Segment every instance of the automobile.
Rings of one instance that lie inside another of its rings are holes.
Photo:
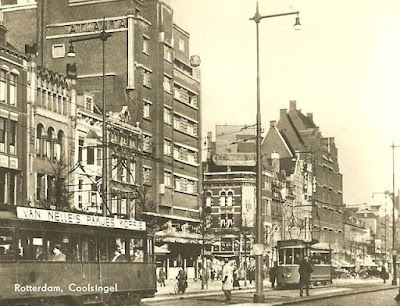
[[[332,267],[332,278],[348,278],[350,277],[350,273],[347,269],[343,268],[336,267]]]

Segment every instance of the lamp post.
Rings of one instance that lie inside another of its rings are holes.
[[[106,66],[105,57],[105,43],[112,34],[105,32],[105,17],[103,17],[102,33],[98,34],[92,36],[72,39],[70,41],[70,46],[69,51],[67,54],[68,57],[75,57],[75,53],[73,47],[73,43],[75,42],[99,39],[102,41],[102,109],[103,107],[102,116],[103,123],[102,130],[102,135],[103,139],[102,144],[102,186],[101,190],[102,200],[102,208],[103,216],[107,216],[107,208],[108,210],[107,201],[107,183],[108,185],[107,176],[107,131],[106,112],[105,79],[105,64]]]
[[[256,292],[254,296],[254,303],[261,303],[264,301],[263,288],[263,275],[262,252],[263,235],[262,212],[262,175],[261,152],[261,124],[260,101],[260,76],[259,69],[260,71],[259,32],[259,24],[262,19],[291,15],[297,15],[295,25],[295,29],[299,29],[300,24],[298,15],[300,11],[286,13],[262,16],[260,15],[257,2],[255,15],[249,20],[253,20],[256,24],[256,33],[257,55],[257,101],[256,130],[256,218],[255,241],[253,248],[256,261],[255,270],[256,268],[255,274]]]
[[[392,163],[393,169],[392,167],[393,177],[393,184],[392,188],[393,194],[392,192],[393,198],[392,196],[393,201],[392,222],[392,251],[393,271],[393,276],[392,285],[397,285],[397,266],[396,268],[397,262],[396,264],[397,259],[395,245],[396,245],[395,240],[396,231],[395,214],[395,162],[395,148],[400,147],[400,146],[396,145],[394,145],[394,140],[391,147],[392,149]]]

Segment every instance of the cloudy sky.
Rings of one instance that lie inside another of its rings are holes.
[[[398,73],[400,69],[400,36],[398,32],[400,4],[399,0],[334,0],[259,0],[260,15],[267,15],[300,10],[301,31],[293,31],[295,16],[289,16],[262,20],[260,26],[261,62],[261,102],[263,127],[268,130],[270,120],[279,120],[279,109],[289,108],[289,100],[297,100],[297,105],[304,113],[311,112],[324,137],[334,137],[339,150],[339,163],[343,178],[345,203],[352,204],[371,201],[372,192],[392,191],[392,141],[400,146],[400,90]],[[202,94],[204,127],[203,132],[214,131],[215,124],[254,124],[256,108],[256,56],[255,23],[248,20],[255,14],[256,0],[168,0],[174,10],[176,22],[191,34],[191,53],[200,55],[202,59]],[[400,147],[396,151],[396,188],[400,188]]]

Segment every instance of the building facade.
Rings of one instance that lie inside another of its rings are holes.
[[[28,116],[27,116],[29,95],[27,82],[28,72],[28,57],[24,54],[16,50],[13,46],[9,44],[6,37],[7,33],[6,27],[0,22],[0,205],[6,205],[6,208],[11,208],[18,203],[28,203],[28,181],[27,177],[28,165]]]
[[[308,200],[312,206],[312,232],[314,240],[329,244],[332,248],[335,257],[339,257],[344,255],[344,239],[342,181],[342,176],[339,170],[337,149],[334,142],[334,138],[330,137],[323,137],[313,120],[313,116],[310,112],[306,117],[301,111],[296,108],[296,101],[290,101],[290,106],[289,111],[286,109],[280,109],[280,117],[278,122],[272,122],[270,129],[262,143],[262,152],[268,157],[277,152],[282,160],[296,159],[295,155],[299,153],[310,159],[309,166],[309,171],[310,177],[313,177],[313,187],[312,197],[308,196]]]
[[[64,72],[67,64],[76,64],[78,72],[76,86],[79,92],[92,94],[95,101],[101,101],[102,87],[102,58],[105,57],[105,74],[106,112],[117,113],[126,105],[130,115],[130,124],[137,126],[143,131],[142,144],[143,149],[141,169],[136,168],[140,186],[146,185],[146,198],[155,204],[151,210],[143,211],[144,215],[153,220],[160,233],[157,237],[157,245],[167,251],[160,255],[159,265],[167,265],[166,256],[172,269],[181,266],[193,267],[194,259],[199,253],[198,241],[186,238],[187,233],[179,229],[186,228],[190,235],[195,235],[199,222],[199,213],[201,182],[200,156],[201,152],[200,76],[196,61],[191,61],[189,33],[174,23],[173,9],[161,1],[122,0],[118,1],[43,0],[39,1],[14,1],[2,2],[5,23],[9,25],[12,43],[21,50],[27,45],[35,48],[38,54],[38,65],[59,72]],[[103,27],[111,35],[105,43],[104,55],[100,39],[73,42],[72,47],[76,54],[74,60],[66,56],[70,48],[70,40],[88,38],[101,33]],[[164,232],[172,226],[177,229],[172,238]],[[173,239],[180,239],[181,244],[177,245]]]

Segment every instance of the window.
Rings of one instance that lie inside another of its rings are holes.
[[[102,164],[102,148],[97,148],[97,166],[101,166]]]
[[[118,210],[118,199],[117,194],[113,194],[112,197],[111,213],[113,214],[117,214]]]
[[[164,142],[164,155],[171,155],[172,151],[172,145],[171,141],[165,139]]]
[[[175,146],[174,149],[173,155],[174,159],[179,159],[180,157],[180,152],[179,148]]]
[[[5,152],[6,146],[5,148],[6,142],[6,126],[7,122],[5,118],[0,118],[0,152]]]
[[[165,170],[164,175],[164,182],[165,186],[170,187],[172,187],[172,176],[171,172],[166,172]]]
[[[149,119],[150,117],[150,104],[145,102],[144,101],[143,108],[143,116],[144,118]]]
[[[179,41],[179,51],[180,51],[184,52],[185,50],[185,43],[181,38]]]
[[[129,180],[131,183],[135,183],[136,179],[136,165],[134,161],[131,161],[129,167],[129,172],[128,174]]]
[[[191,96],[189,98],[189,104],[195,107],[199,106],[198,105],[198,97],[195,95]]]
[[[143,47],[142,49],[143,53],[147,54],[148,56],[149,52],[149,39],[147,37],[143,37]]]
[[[85,97],[85,109],[91,111],[93,111],[93,98],[91,97]]]
[[[171,81],[169,77],[165,76],[164,75],[164,80],[163,85],[164,91],[169,92],[167,93],[171,93]]]
[[[87,164],[90,165],[94,165],[95,161],[95,150],[94,145],[93,147],[92,145],[87,147]]]
[[[84,141],[83,139],[79,139],[78,144],[78,161],[81,162],[82,162],[83,158],[83,151]]]
[[[226,194],[223,190],[223,193],[222,191],[220,195],[220,199],[219,203],[220,201],[220,206],[226,206]]]
[[[166,108],[164,108],[164,122],[167,124],[171,125],[172,119],[172,114],[170,109]]]
[[[112,165],[111,170],[112,176],[112,180],[116,179],[118,174],[118,160],[116,156],[113,156],[112,159]]]
[[[174,129],[179,130],[181,129],[181,124],[180,117],[175,116],[174,121]]]
[[[7,93],[6,88],[7,90],[6,79],[6,75],[5,71],[1,70],[0,73],[0,102],[1,102],[5,103],[6,101]]]
[[[127,213],[127,200],[126,198],[122,198],[121,201],[121,207],[120,211],[121,215],[126,215]]]
[[[10,123],[10,137],[9,142],[10,150],[10,154],[15,155],[16,153],[17,132],[17,122],[11,120]]]
[[[143,135],[143,151],[146,152],[151,152],[151,136],[149,135]]]
[[[228,192],[227,202],[227,206],[232,206],[233,204],[233,192],[231,191]]]
[[[152,74],[148,71],[143,71],[143,85],[146,87],[151,88],[151,77],[149,76]]]
[[[10,74],[10,105],[12,105],[16,106],[17,102],[17,76],[12,74]]]
[[[213,202],[212,197],[212,196],[211,192],[207,192],[206,195],[206,207],[211,207]]]
[[[143,167],[143,183],[146,184],[150,184],[151,168]]]
[[[65,45],[63,44],[52,45],[52,57],[55,58],[60,58],[65,57]]]
[[[127,166],[128,168],[127,162],[126,160],[122,160],[121,163],[121,181],[123,182],[127,182],[127,169],[128,171]]]
[[[169,47],[165,45],[164,46],[164,59],[170,62],[172,62],[172,52],[170,48],[171,47]]]

